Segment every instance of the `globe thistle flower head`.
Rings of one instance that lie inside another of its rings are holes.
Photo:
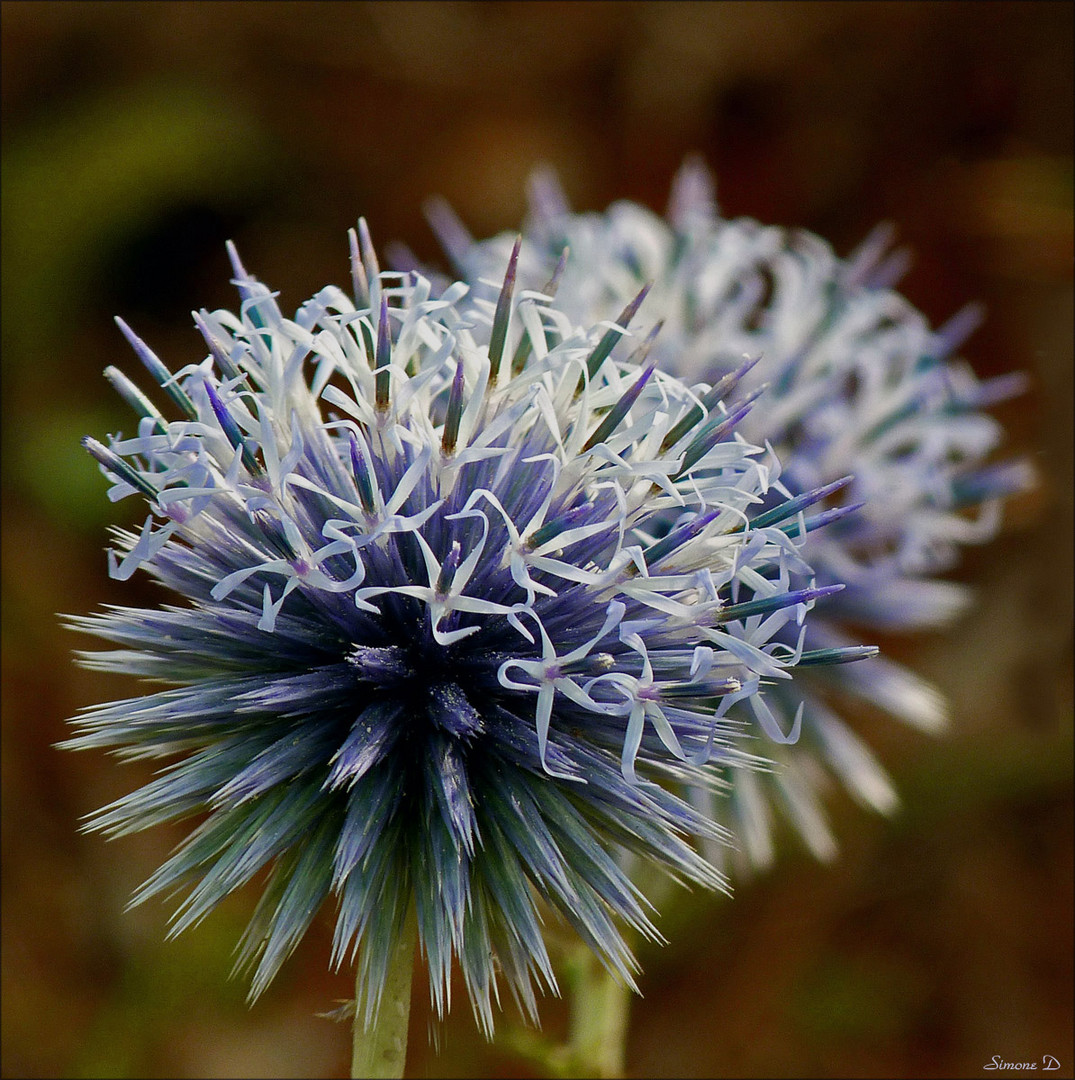
[[[892,287],[907,264],[903,252],[889,254],[890,230],[879,229],[847,260],[837,258],[827,243],[811,233],[722,217],[716,205],[711,177],[700,161],[690,160],[676,178],[665,219],[630,201],[616,202],[603,213],[573,213],[552,172],[540,169],[532,178],[518,276],[525,283],[543,280],[566,248],[560,295],[571,319],[584,322],[610,317],[643,281],[654,281],[645,310],[664,325],[653,350],[660,367],[687,380],[717,381],[747,354],[759,361],[737,384],[740,397],[765,387],[765,394],[737,428],[749,440],[768,439],[784,467],[780,478],[791,494],[812,491],[845,475],[854,476],[841,498],[861,509],[808,536],[802,550],[821,584],[841,582],[847,586],[808,621],[807,648],[839,647],[852,641],[850,625],[889,634],[946,626],[969,603],[968,589],[938,576],[957,562],[961,545],[985,541],[995,533],[1003,498],[1033,483],[1026,462],[990,462],[1003,430],[984,410],[1023,388],[1023,376],[1011,375],[980,382],[953,354],[981,317],[972,306],[937,330]],[[946,706],[937,692],[900,665],[879,658],[868,664],[827,668],[813,689],[803,677],[775,689],[768,702],[786,722],[802,703],[801,689],[809,689],[801,742],[771,751],[782,767],[767,776],[737,771],[729,810],[755,864],[772,858],[767,785],[819,857],[836,850],[817,798],[823,772],[833,770],[862,802],[884,811],[896,806],[895,792],[874,757],[833,710],[833,698],[866,700],[919,727],[936,731],[945,724]],[[457,271],[481,290],[501,271],[511,242],[507,234],[476,242],[445,202],[429,205],[430,221]]]
[[[151,782],[92,815],[88,826],[115,837],[165,821],[195,820],[188,837],[138,891],[133,903],[191,884],[172,919],[172,935],[200,921],[228,894],[267,870],[265,889],[239,947],[239,966],[253,968],[252,997],[265,989],[321,908],[335,908],[334,964],[358,963],[367,1024],[377,1010],[390,952],[412,903],[436,1012],[448,1009],[451,967],[458,962],[479,1024],[490,1033],[499,971],[524,1012],[535,1015],[535,987],[557,985],[542,934],[541,904],[560,914],[619,978],[631,984],[633,965],[618,924],[656,937],[643,897],[620,866],[628,852],[685,881],[722,889],[724,879],[690,840],[723,841],[727,834],[687,799],[690,789],[722,789],[724,770],[765,766],[743,746],[731,708],[748,708],[774,741],[796,739],[799,720],[780,728],[762,686],[787,681],[795,666],[847,661],[872,652],[861,647],[803,651],[803,622],[815,602],[839,586],[817,587],[799,551],[804,533],[826,522],[805,515],[832,487],[790,498],[772,454],[735,434],[748,409],[723,405],[749,363],[700,393],[659,369],[631,327],[644,290],[615,319],[576,325],[545,291],[516,288],[518,245],[488,301],[457,282],[435,292],[422,275],[382,272],[362,222],[351,236],[353,297],[327,286],[288,318],[230,248],[241,307],[194,315],[208,355],[174,373],[123,323],[119,326],[180,417],[171,420],[123,373],[107,375],[139,416],[136,434],[84,442],[112,483],[111,498],[142,494],[152,511],[140,532],[117,531],[109,569],[121,580],[142,568],[184,601],[154,610],[119,607],[69,623],[119,647],[82,656],[92,669],[132,673],[173,687],[85,710],[68,745],[166,762]]]

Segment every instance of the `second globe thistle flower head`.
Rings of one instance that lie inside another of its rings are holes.
[[[866,623],[899,630],[943,626],[968,603],[968,591],[935,576],[957,563],[960,545],[990,539],[996,529],[1001,499],[1034,482],[1026,462],[984,463],[1004,435],[986,408],[1023,390],[1026,378],[1018,372],[981,382],[954,353],[980,322],[980,311],[972,304],[937,329],[892,287],[906,268],[906,252],[888,252],[892,230],[881,226],[847,259],[839,259],[825,240],[809,232],[720,215],[711,178],[701,162],[689,158],[675,179],[666,218],[625,199],[601,213],[573,213],[554,175],[546,169],[534,172],[519,273],[523,283],[542,282],[565,250],[571,252],[562,273],[564,311],[578,323],[613,316],[644,282],[653,281],[646,312],[664,327],[653,351],[662,369],[682,378],[716,380],[750,356],[759,361],[738,385],[740,395],[766,385],[765,401],[739,427],[744,437],[772,442],[782,463],[784,483],[803,491],[852,473],[848,497],[863,500],[863,510],[811,539],[807,551],[855,578],[829,610],[855,611]],[[513,241],[509,232],[475,243],[446,204],[434,201],[429,212],[438,235],[464,279],[485,290],[501,271]]]
[[[941,628],[968,605],[969,589],[939,576],[957,561],[961,546],[993,536],[1003,498],[1033,482],[1027,463],[987,461],[1004,433],[985,409],[1022,388],[1020,374],[980,382],[953,353],[977,323],[977,311],[968,308],[937,330],[892,286],[904,268],[901,254],[887,255],[888,231],[881,228],[846,261],[817,235],[720,214],[710,176],[699,161],[688,161],[676,178],[666,218],[628,200],[615,203],[602,213],[573,213],[552,173],[540,170],[533,176],[518,275],[526,283],[542,282],[567,248],[559,295],[570,318],[583,322],[612,317],[645,280],[654,282],[645,311],[664,325],[653,351],[661,368],[688,380],[718,381],[747,355],[758,359],[728,402],[729,408],[764,384],[765,392],[738,428],[746,439],[770,441],[783,467],[782,480],[792,494],[814,490],[850,473],[854,478],[841,497],[861,508],[831,527],[810,534],[802,550],[820,582],[847,585],[808,621],[806,648],[838,647],[854,639],[855,627],[886,633]],[[946,721],[946,705],[937,691],[900,665],[879,658],[867,664],[827,669],[822,685],[809,686],[805,678],[775,688],[767,700],[785,725],[795,715],[808,688],[801,742],[771,749],[783,767],[768,774],[736,772],[732,798],[723,804],[755,864],[771,862],[770,804],[787,810],[811,850],[825,858],[836,851],[819,800],[826,772],[835,773],[859,801],[882,811],[896,806],[895,792],[873,755],[832,707],[837,701],[847,717],[863,699],[921,728],[938,731]],[[510,234],[475,241],[445,203],[433,203],[429,218],[457,272],[480,290],[489,290],[508,258]]]
[[[353,297],[328,286],[286,319],[272,294],[232,256],[241,309],[195,315],[209,354],[175,374],[123,323],[132,346],[181,415],[171,420],[121,372],[107,375],[140,416],[136,435],[85,443],[114,484],[111,496],[145,495],[152,511],[140,533],[118,532],[111,572],[122,580],[142,567],[186,602],[153,610],[118,608],[70,623],[121,648],[85,655],[87,664],[177,686],[86,710],[70,747],[112,747],[124,758],[172,759],[149,784],[96,813],[89,826],[115,835],[201,814],[186,840],[138,892],[136,902],[191,882],[173,920],[173,934],[199,921],[225,896],[268,868],[267,885],[239,950],[260,994],[324,905],[335,909],[334,963],[358,962],[368,1019],[376,1010],[391,949],[412,903],[438,1013],[447,1009],[451,966],[458,961],[480,1025],[491,1032],[498,970],[525,1011],[535,1013],[534,982],[556,986],[537,903],[549,903],[627,983],[633,963],[615,920],[655,935],[643,898],[616,859],[625,850],[685,880],[720,888],[724,880],[688,841],[726,835],[682,795],[686,787],[721,787],[719,768],[758,768],[726,714],[734,703],[750,709],[775,740],[791,740],[764,703],[763,683],[787,680],[795,664],[853,660],[870,649],[803,651],[801,623],[821,595],[798,551],[809,505],[828,490],[789,500],[771,455],[734,434],[746,410],[722,404],[746,367],[700,395],[655,366],[629,328],[641,295],[616,320],[577,327],[545,293],[515,289],[517,249],[492,302],[473,301],[462,283],[433,294],[421,275],[381,273],[364,225],[352,239]],[[635,351],[614,360],[620,339],[631,339]]]

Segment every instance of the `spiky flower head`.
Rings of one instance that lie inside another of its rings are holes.
[[[122,580],[141,567],[185,602],[152,610],[120,607],[70,623],[120,647],[82,655],[91,668],[136,674],[175,687],[85,710],[71,748],[113,747],[122,759],[171,759],[148,784],[94,814],[88,826],[117,836],[169,820],[197,819],[188,837],[137,893],[134,903],[192,882],[173,919],[172,934],[200,921],[222,898],[268,867],[267,885],[240,946],[239,964],[253,967],[253,995],[262,992],[323,906],[335,908],[334,963],[357,962],[369,1016],[376,1010],[391,949],[412,902],[437,1011],[447,1008],[450,968],[458,961],[481,1027],[490,1031],[498,970],[526,1012],[535,1012],[534,985],[556,986],[541,927],[541,905],[558,912],[627,983],[634,965],[617,923],[655,934],[642,897],[617,860],[630,852],[681,879],[719,888],[724,879],[689,841],[726,835],[684,797],[692,789],[721,787],[723,770],[762,764],[738,744],[730,707],[747,704],[775,740],[797,735],[778,729],[760,686],[787,680],[795,665],[856,659],[868,648],[803,653],[801,622],[821,594],[797,550],[813,521],[802,512],[830,489],[791,500],[770,454],[734,434],[747,409],[723,405],[743,371],[694,391],[657,368],[629,329],[640,295],[613,321],[576,326],[545,292],[515,289],[515,254],[488,304],[457,283],[435,294],[421,275],[381,273],[363,222],[352,238],[353,298],[328,286],[288,317],[231,250],[241,310],[196,313],[207,357],[174,373],[122,322],[124,334],[180,415],[170,420],[121,372],[106,373],[140,417],[135,435],[84,443],[113,483],[112,498],[143,494],[152,509],[140,533],[117,530],[110,570]],[[621,338],[635,351],[612,356]]]
[[[572,213],[553,173],[535,172],[518,270],[522,283],[541,281],[567,250],[560,295],[571,319],[586,322],[611,317],[645,280],[654,282],[645,311],[665,324],[653,350],[662,369],[688,380],[715,381],[740,365],[744,353],[758,362],[737,384],[740,395],[766,390],[739,430],[749,439],[769,439],[783,466],[782,479],[793,495],[853,475],[843,497],[862,508],[832,527],[810,534],[803,550],[820,583],[844,582],[847,587],[808,621],[807,648],[839,647],[851,640],[849,626],[885,633],[937,628],[949,622],[968,602],[967,588],[937,576],[957,562],[960,545],[987,540],[996,530],[1002,498],[1033,482],[1025,462],[987,463],[1003,432],[984,408],[1021,390],[1020,374],[978,382],[969,367],[951,356],[980,319],[976,308],[967,308],[938,330],[892,287],[906,265],[903,253],[887,254],[891,231],[881,227],[846,261],[814,234],[721,217],[714,200],[712,180],[701,162],[689,159],[676,178],[666,219],[630,201],[617,202],[603,213]],[[815,686],[803,679],[775,688],[768,701],[783,723],[793,716],[807,690],[801,741],[771,749],[783,766],[764,776],[748,771],[735,774],[733,798],[724,804],[755,865],[772,859],[770,805],[783,806],[812,850],[822,858],[836,851],[819,799],[827,771],[833,771],[860,801],[884,811],[896,805],[895,792],[873,755],[838,714],[860,698],[928,731],[944,726],[946,707],[938,692],[900,665],[878,658],[866,664],[825,669]],[[512,240],[505,234],[476,243],[446,203],[431,203],[430,219],[457,272],[480,290],[503,269]]]

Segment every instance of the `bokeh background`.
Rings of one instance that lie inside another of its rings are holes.
[[[138,691],[133,683],[77,670],[55,613],[160,599],[144,581],[110,582],[103,552],[107,525],[138,520],[138,506],[107,503],[104,482],[77,439],[131,427],[100,373],[108,363],[135,364],[111,319],[120,312],[174,369],[203,355],[188,312],[232,304],[224,240],[234,238],[248,267],[294,308],[326,282],[348,283],[345,230],[365,214],[376,241],[403,240],[425,259],[440,259],[420,203],[441,193],[480,236],[518,225],[527,173],[540,161],[555,165],[575,206],[594,210],[625,196],[663,210],[671,177],[685,154],[699,151],[716,171],[723,211],[819,231],[845,254],[880,220],[894,221],[916,260],[902,288],[936,323],[978,298],[989,318],[963,351],[981,376],[1025,369],[1033,388],[997,412],[1010,431],[1008,448],[1037,462],[1040,487],[1011,503],[1000,539],[968,554],[955,576],[978,586],[979,604],[948,633],[889,643],[891,652],[937,683],[952,701],[952,732],[935,741],[868,714],[860,724],[894,774],[905,805],[888,821],[833,798],[842,857],[826,868],[789,843],[775,871],[739,885],[734,901],[682,897],[662,923],[671,944],[642,952],[644,997],[633,1008],[626,1062],[630,1076],[979,1076],[990,1061],[1060,1061],[1057,1076],[1072,1076],[1072,5],[1065,3],[3,3],[2,12],[3,228],[3,835],[2,1062],[7,1077],[346,1076],[348,1028],[314,1016],[351,993],[350,974],[327,972],[329,930],[321,924],[253,1011],[227,970],[253,895],[237,896],[198,929],[165,944],[166,905],[122,912],[126,899],[178,838],[164,829],[110,844],[76,833],[79,816],[144,780],[139,768],[52,749],[78,707]],[[483,1043],[461,998],[443,1033],[440,1057],[427,1046],[428,1005],[416,996],[409,1070],[413,1076],[541,1076],[507,1045]],[[563,1032],[563,1005],[547,1002],[545,1032]]]

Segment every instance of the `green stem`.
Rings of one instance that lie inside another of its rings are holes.
[[[627,1028],[633,992],[614,978],[587,947],[579,946],[570,965],[571,1008],[568,1053],[568,1067],[571,1075],[607,1080],[624,1076]],[[650,896],[656,907],[663,907],[672,895],[671,879],[650,863],[629,856],[623,866],[645,896]],[[627,932],[624,939],[633,950],[640,944],[637,933]]]
[[[369,1080],[398,1080],[403,1077],[406,1058],[412,979],[417,931],[414,904],[409,907],[401,935],[390,955],[381,1003],[369,1029],[364,1026],[365,1001],[360,987],[356,992],[356,1011],[353,1030],[352,1078],[365,1078]]]
[[[615,980],[587,947],[581,947],[577,954],[573,983],[572,1006],[569,1033],[569,1050],[572,1069],[575,1075],[610,1080],[624,1075],[626,1033],[632,991]]]

